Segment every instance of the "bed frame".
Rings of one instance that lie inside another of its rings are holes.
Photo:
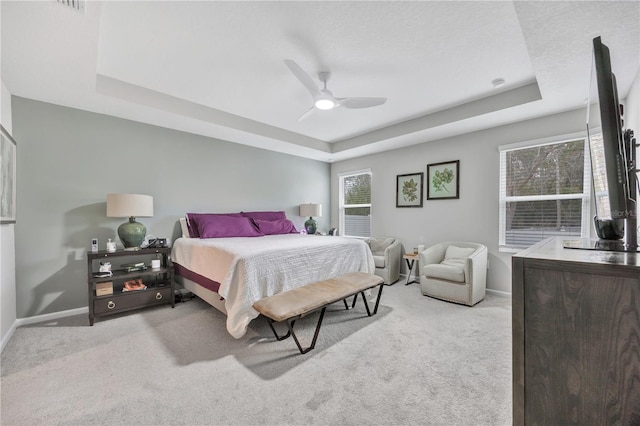
[[[217,292],[208,289],[198,284],[193,281],[178,275],[175,276],[175,281],[186,289],[205,301],[226,315],[227,313],[224,300]]]

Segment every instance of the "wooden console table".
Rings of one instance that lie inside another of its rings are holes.
[[[551,238],[535,245],[512,258],[513,394],[513,425],[534,424],[594,425],[640,423],[640,253],[628,253],[567,249],[563,248],[563,238]]]

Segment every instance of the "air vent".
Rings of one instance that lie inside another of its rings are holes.
[[[86,0],[57,0],[58,3],[65,6],[82,13],[86,12],[85,11],[85,6]]]

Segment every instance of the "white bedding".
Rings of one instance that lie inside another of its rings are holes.
[[[198,274],[220,283],[219,293],[225,300],[225,307],[227,311],[227,330],[234,338],[241,338],[246,332],[247,326],[252,319],[258,316],[258,312],[252,308],[253,303],[265,297],[314,282],[338,276],[348,272],[365,272],[373,274],[375,269],[373,257],[367,244],[360,240],[351,238],[286,234],[260,237],[244,237],[207,239],[189,238],[179,238],[175,240],[172,251],[172,261]]]

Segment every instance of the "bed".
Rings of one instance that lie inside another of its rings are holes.
[[[318,281],[332,278],[350,272],[364,272],[373,274],[375,269],[373,257],[366,243],[354,238],[287,233],[285,234],[243,237],[192,238],[182,238],[175,239],[172,250],[172,261],[176,270],[176,280],[189,290],[227,315],[226,326],[229,333],[237,339],[245,335],[249,322],[258,315],[252,304],[265,297]]]

